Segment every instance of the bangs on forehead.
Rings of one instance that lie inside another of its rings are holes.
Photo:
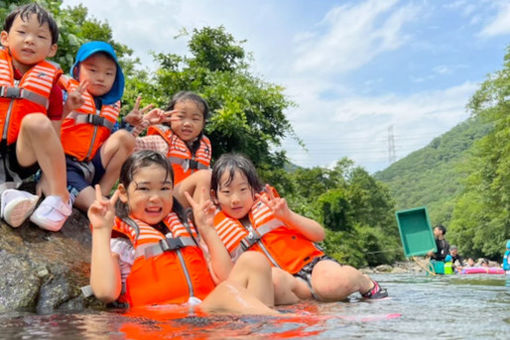
[[[249,183],[247,175],[243,172],[243,169],[236,167],[232,166],[228,168],[221,174],[220,175],[220,179],[225,175],[223,174],[228,174],[228,176],[224,181],[219,183],[221,187],[230,185],[234,179],[234,178],[237,172],[241,177],[241,179]]]

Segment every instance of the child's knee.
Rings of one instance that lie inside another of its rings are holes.
[[[53,127],[50,120],[45,114],[41,113],[33,113],[27,115],[22,119],[21,124],[21,130],[27,130],[27,131],[40,133],[41,132],[52,131]]]
[[[130,152],[134,149],[136,140],[136,138],[127,131],[125,130],[120,130],[116,132],[110,137],[114,137],[113,139],[119,148],[121,148]]]
[[[271,272],[271,267],[264,255],[258,252],[252,251],[247,251],[242,254],[236,262],[236,264],[243,268],[249,268],[250,271],[265,272]]]

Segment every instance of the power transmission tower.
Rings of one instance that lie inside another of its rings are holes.
[[[388,127],[388,159],[390,164],[396,161],[395,146],[394,136],[393,131],[393,125],[392,125]]]

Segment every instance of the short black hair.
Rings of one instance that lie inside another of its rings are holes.
[[[32,14],[37,14],[37,19],[40,25],[47,23],[52,37],[51,43],[53,44],[57,43],[59,35],[58,27],[56,22],[50,14],[42,7],[36,3],[31,3],[18,7],[14,10],[5,18],[4,25],[3,29],[7,32],[9,32],[16,17],[20,17],[22,21],[26,22]]]
[[[257,193],[261,191],[264,187],[257,175],[257,171],[252,161],[242,154],[238,153],[226,153],[221,155],[219,159],[215,163],[212,170],[211,181],[211,189],[217,192],[220,188],[220,181],[224,173],[228,173],[227,186],[234,178],[236,171],[238,171],[245,176],[253,192]]]
[[[435,228],[439,228],[437,229],[441,230],[442,234],[445,235],[446,233],[446,229],[442,224],[438,224]]]

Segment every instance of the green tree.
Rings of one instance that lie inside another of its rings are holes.
[[[211,140],[213,148],[213,156],[217,157],[226,152],[235,151],[245,153],[259,168],[266,166],[273,168],[282,167],[287,159],[285,153],[276,151],[285,136],[295,136],[292,127],[283,112],[294,104],[284,96],[282,87],[264,81],[249,73],[249,64],[241,42],[236,41],[223,27],[213,28],[207,27],[200,29],[194,29],[188,43],[191,56],[180,56],[173,54],[155,54],[155,61],[160,65],[153,77],[146,71],[140,71],[137,77],[128,80],[126,95],[126,100],[133,102],[137,95],[142,94],[147,103],[151,102],[164,107],[176,92],[183,90],[196,91],[208,101],[211,114],[206,126],[206,134]]]
[[[491,124],[493,128],[486,136],[479,141],[469,163],[472,170],[467,182],[467,187],[461,198],[456,204],[451,225],[456,237],[459,241],[465,241],[469,246],[466,250],[475,255],[481,255],[500,260],[503,252],[506,239],[510,238],[510,165],[510,121],[508,114],[510,107],[509,97],[510,93],[510,49],[507,48],[503,69],[490,75],[470,100],[469,107],[473,115]]]

